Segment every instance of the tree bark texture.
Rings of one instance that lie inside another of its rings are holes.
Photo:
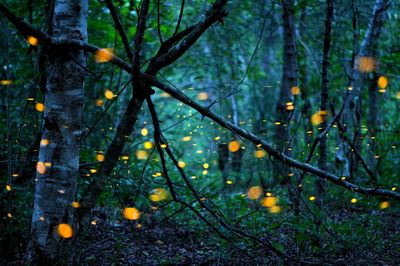
[[[85,53],[81,50],[70,50],[51,48],[49,54],[48,76],[46,85],[43,129],[36,175],[36,183],[32,221],[31,242],[28,248],[28,263],[48,265],[70,258],[73,237],[63,239],[58,233],[58,224],[66,223],[75,229],[75,219],[72,204],[75,199],[77,178],[79,174],[79,159],[81,136],[81,126],[84,98],[83,84],[85,77],[85,71],[82,66],[86,65]],[[87,26],[88,0],[56,0],[54,6],[54,17],[52,23],[52,35],[56,38],[60,37],[87,41]]]
[[[283,55],[283,70],[280,91],[278,102],[276,109],[276,117],[275,145],[278,150],[288,155],[290,154],[289,145],[290,136],[289,127],[291,116],[293,110],[288,110],[287,105],[289,103],[293,103],[293,96],[291,92],[292,87],[297,86],[297,62],[294,27],[294,14],[293,5],[291,0],[282,0],[282,14],[284,31],[283,32],[284,36]],[[281,162],[275,160],[274,167],[274,176],[279,178],[286,183],[289,181],[288,178],[289,170],[287,166]]]

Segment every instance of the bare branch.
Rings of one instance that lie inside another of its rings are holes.
[[[183,14],[185,2],[185,0],[182,0],[182,2],[179,16],[177,24],[175,30],[173,34],[173,36],[176,35],[179,29]]]
[[[106,5],[110,12],[114,22],[116,28],[120,36],[126,51],[129,60],[132,60],[133,57],[126,34],[120,21],[119,17],[115,8],[111,0],[105,0]]]

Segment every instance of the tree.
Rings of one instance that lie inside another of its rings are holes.
[[[283,34],[284,39],[283,46],[283,66],[281,84],[278,101],[276,109],[276,129],[275,133],[276,145],[276,149],[290,156],[290,123],[294,108],[294,100],[292,92],[293,88],[297,87],[297,56],[294,23],[294,12],[292,0],[282,0],[282,16],[284,33]],[[293,189],[289,170],[288,166],[281,162],[279,162],[274,167],[274,175],[285,182],[288,186],[292,201],[294,200],[296,192]]]
[[[329,81],[328,77],[329,63],[331,40],[332,22],[333,14],[334,9],[332,0],[328,0],[327,3],[326,17],[325,22],[324,43],[323,48],[322,71],[321,76],[322,82],[321,89],[320,110],[322,123],[320,124],[319,131],[322,133],[326,129],[327,125],[328,99],[329,101]],[[325,135],[321,140],[319,144],[319,156],[318,165],[320,169],[324,170],[328,170],[328,165],[327,158],[328,154],[327,139]],[[325,191],[325,180],[319,178],[316,183],[318,195],[318,201],[321,205],[323,201],[323,195]]]
[[[376,0],[372,16],[368,24],[368,28],[362,41],[357,55],[354,59],[354,63],[352,72],[350,76],[350,84],[348,91],[348,99],[345,105],[343,121],[344,129],[344,133],[348,133],[352,134],[351,141],[354,146],[353,151],[348,153],[349,154],[350,168],[349,176],[359,180],[357,169],[359,159],[356,153],[361,152],[361,143],[363,138],[361,132],[362,108],[362,98],[363,100],[362,88],[364,88],[367,74],[374,71],[376,67],[374,56],[378,39],[383,22],[382,18],[387,7],[387,1]],[[373,100],[370,104],[370,116],[372,120],[370,118],[370,125],[372,121],[372,142],[374,142],[375,121],[376,121],[375,111],[376,107]],[[374,167],[377,158],[373,158],[371,162]],[[373,151],[374,143],[371,142],[370,146]],[[371,180],[375,178],[370,175]],[[374,94],[373,90],[370,94]],[[343,175],[347,176],[347,172]]]
[[[76,230],[73,204],[75,200],[79,163],[80,144],[82,131],[81,126],[83,106],[83,85],[85,77],[85,52],[81,50],[66,50],[49,46],[49,61],[45,97],[42,138],[40,142],[39,159],[37,164],[36,185],[32,221],[31,243],[28,248],[28,262],[38,264],[52,264],[70,255],[73,239],[73,231]],[[82,41],[87,41],[87,24],[86,20],[88,9],[88,0],[61,1],[57,0],[54,4],[54,16],[51,33],[53,38],[67,38]]]

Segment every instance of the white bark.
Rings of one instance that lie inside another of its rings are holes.
[[[85,53],[79,50],[55,49],[49,48],[49,55],[48,76],[45,95],[45,107],[42,138],[48,140],[47,146],[43,141],[40,148],[38,161],[48,165],[43,173],[38,172],[35,179],[36,183],[32,221],[32,233],[28,253],[28,259],[30,263],[38,264],[55,262],[70,257],[72,238],[62,239],[57,233],[57,226],[61,223],[66,223],[75,228],[74,210],[71,205],[75,198],[77,178],[79,174],[79,159],[83,105],[83,84],[86,72],[83,68],[86,64]],[[82,40],[87,40],[87,24],[86,20],[88,9],[88,0],[56,0],[54,7],[54,16],[52,24],[52,36]]]

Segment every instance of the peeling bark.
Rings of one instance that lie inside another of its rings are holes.
[[[48,265],[63,261],[70,262],[71,257],[73,237],[64,239],[57,234],[57,228],[60,223],[67,223],[75,230],[75,223],[74,210],[71,204],[75,199],[77,178],[79,174],[79,159],[82,115],[83,109],[83,85],[85,77],[85,70],[75,62],[83,66],[86,66],[85,53],[81,50],[65,50],[54,47],[49,50],[49,61],[45,97],[45,107],[42,137],[38,161],[47,165],[45,169],[39,169],[36,175],[36,185],[32,221],[31,241],[29,245],[27,259],[29,263]],[[52,25],[52,36],[87,41],[87,25],[86,20],[88,9],[88,0],[70,0],[66,1],[56,0]]]

